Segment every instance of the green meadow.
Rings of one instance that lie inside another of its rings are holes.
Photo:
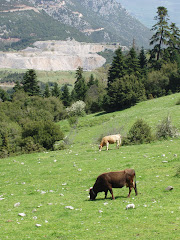
[[[118,130],[124,137],[136,120],[140,118],[147,122],[155,134],[156,126],[169,115],[173,125],[180,131],[180,105],[176,104],[180,98],[180,93],[172,95],[139,103],[135,106],[119,112],[93,114],[80,118],[75,126],[71,127],[66,119],[58,123],[68,139],[69,143],[68,148],[60,151],[36,153],[0,159],[0,207],[0,240],[9,239],[23,240],[28,239],[38,240],[43,239],[53,240],[58,239],[70,240],[77,239],[97,240],[104,239],[133,239],[154,240],[158,239],[173,240],[179,239],[180,233],[179,225],[180,221],[180,138],[175,138],[153,142],[149,144],[122,146],[117,150],[114,145],[110,145],[107,152],[104,147],[102,151],[98,151],[99,137]],[[113,189],[115,200],[111,199],[110,192],[105,200],[104,193],[99,193],[95,201],[89,201],[89,189],[95,182],[98,175],[104,172],[122,170],[126,168],[135,168],[138,194],[136,195],[132,189],[131,197],[127,198],[129,188]],[[136,208],[126,210],[126,206],[132,202]],[[174,188],[170,191],[165,190],[169,186]]]

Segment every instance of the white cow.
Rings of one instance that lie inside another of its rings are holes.
[[[99,146],[99,151],[101,151],[102,147],[105,146],[106,146],[106,150],[108,150],[109,144],[113,144],[116,143],[116,148],[120,148],[119,147],[121,144],[121,135],[119,134],[115,134],[117,135],[111,135],[103,137]]]

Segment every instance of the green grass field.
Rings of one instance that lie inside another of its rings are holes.
[[[122,134],[125,135],[137,118],[142,118],[151,126],[154,132],[158,123],[164,119],[169,113],[174,126],[180,130],[180,105],[175,105],[180,97],[180,93],[172,95],[140,103],[133,107],[123,111],[106,114],[93,114],[79,119],[76,128],[71,129],[66,120],[59,123],[62,129],[66,134],[72,144],[65,150],[32,154],[0,159],[1,175],[0,203],[1,207],[0,216],[0,239],[16,239],[20,240],[31,239],[35,240],[44,239],[52,240],[57,239],[78,240],[85,239],[89,240],[112,239],[137,239],[150,240],[155,239],[174,240],[179,239],[180,233],[179,225],[180,221],[180,139],[170,139],[162,141],[156,141],[150,144],[123,146],[116,150],[114,145],[110,145],[110,150],[99,152],[97,140],[101,134],[120,129]],[[97,176],[103,172],[121,170],[127,168],[135,168],[136,174],[138,196],[132,191],[131,198],[127,198],[128,188],[113,189],[115,200],[111,200],[111,196],[108,192],[108,198],[104,200],[104,193],[99,193],[95,201],[89,201],[89,189],[95,182]],[[127,203],[135,203],[135,209],[126,209]],[[169,191],[164,190],[169,186],[173,186],[173,190]],[[19,216],[18,213],[25,213],[25,216]],[[13,206],[18,202],[20,206]]]

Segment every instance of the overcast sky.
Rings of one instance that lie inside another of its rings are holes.
[[[121,5],[127,9],[131,14],[132,15],[139,19],[140,21],[148,27],[151,28],[156,22],[154,19],[154,18],[157,14],[157,7],[162,6],[167,8],[169,17],[170,18],[170,22],[174,22],[180,29],[180,0],[116,0],[121,3]]]

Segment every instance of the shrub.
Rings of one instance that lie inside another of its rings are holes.
[[[178,136],[178,132],[176,128],[173,126],[172,125],[171,121],[170,116],[166,117],[162,122],[162,123],[157,126],[157,130],[156,135],[158,139],[163,138],[167,139],[169,137],[176,137]]]
[[[180,166],[178,166],[175,176],[176,177],[180,178]]]
[[[176,104],[176,105],[180,105],[180,100],[179,98]]]
[[[84,116],[85,114],[85,108],[86,104],[82,101],[80,100],[76,102],[71,105],[71,107],[66,108],[66,109],[68,116],[72,117],[73,116]]]
[[[55,142],[55,144],[53,146],[53,150],[55,151],[59,150],[63,150],[67,148],[67,146],[64,140],[59,141]]]
[[[3,150],[8,152],[8,154],[13,153],[19,151],[19,145],[18,147],[19,141],[19,140],[21,137],[21,127],[16,123],[9,121],[4,121],[0,122],[0,151]]]
[[[22,135],[24,139],[28,137],[32,137],[35,144],[38,144],[47,149],[53,149],[53,146],[55,142],[63,139],[63,134],[60,129],[59,126],[54,123],[50,121],[32,121],[30,122],[29,122],[24,126]]]
[[[39,143],[35,143],[34,139],[32,138],[34,137],[30,137],[30,136],[26,138],[25,137],[22,141],[21,139],[21,144],[22,152],[26,153],[39,152],[45,150]]]
[[[146,122],[145,123],[142,119],[138,119],[131,128],[128,134],[126,139],[124,139],[123,143],[126,144],[137,144],[150,143],[154,138],[151,132],[151,129]]]
[[[69,123],[71,127],[75,125],[77,125],[78,121],[78,117],[76,116],[71,116],[73,117],[69,117],[68,120]]]

